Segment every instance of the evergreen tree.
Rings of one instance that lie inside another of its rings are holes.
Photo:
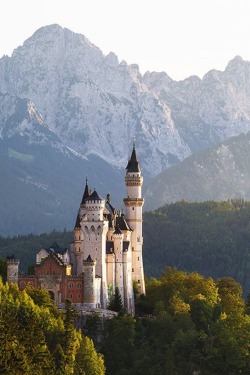
[[[89,338],[85,336],[86,337],[82,337],[79,349],[78,350],[76,356],[74,371],[74,375],[105,375],[105,369],[103,356],[99,353],[97,353],[94,347],[93,341]]]
[[[115,292],[111,299],[109,306],[109,309],[113,311],[119,312],[119,313],[123,312],[123,307],[122,298],[118,287],[115,287]]]

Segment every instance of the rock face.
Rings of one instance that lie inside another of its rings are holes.
[[[84,36],[55,25],[42,27],[12,53],[12,57],[4,56],[0,60],[0,135],[2,162],[0,169],[7,177],[2,180],[0,188],[7,193],[11,185],[12,200],[19,196],[18,191],[22,191],[22,201],[26,196],[23,186],[34,189],[26,197],[37,197],[29,202],[40,207],[40,225],[43,218],[47,220],[42,230],[67,227],[69,222],[64,219],[62,206],[67,205],[68,212],[76,207],[86,175],[97,190],[100,186],[100,194],[113,193],[115,200],[120,201],[124,194],[118,189],[123,183],[124,171],[134,137],[146,184],[150,184],[150,179],[168,168],[172,171],[193,154],[220,144],[234,136],[250,131],[250,63],[237,57],[230,61],[224,72],[212,70],[206,74],[202,80],[194,76],[179,82],[174,81],[165,73],[148,72],[142,76],[137,65],[129,65],[124,61],[119,62],[115,54],[111,53],[106,56]],[[29,217],[35,214],[35,206],[27,211],[27,202],[21,206],[18,198],[18,212]],[[7,198],[0,214],[9,216],[13,208]],[[29,229],[22,219],[19,232],[39,231],[38,227]],[[197,188],[193,200],[207,197]],[[10,215],[8,229],[2,231],[5,235],[11,233],[12,219]],[[178,190],[175,186],[170,199],[174,201]],[[44,199],[51,203],[49,210],[44,207]],[[243,196],[249,187],[241,185],[241,191]],[[219,183],[218,172],[214,176],[214,185]],[[229,195],[237,192],[226,190]],[[62,180],[58,186],[55,180]],[[13,233],[17,233],[13,226]]]
[[[246,135],[242,134],[208,150],[202,151],[193,155],[177,165],[169,168],[158,175],[151,181],[146,188],[145,195],[145,209],[150,210],[162,206],[167,203],[183,200],[189,201],[226,200],[233,198],[242,198],[250,201],[250,131]]]

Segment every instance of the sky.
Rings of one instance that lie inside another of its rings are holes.
[[[9,55],[39,28],[48,25],[56,23],[73,31],[84,35],[106,55],[112,51],[118,56],[119,61],[125,60],[129,64],[138,64],[142,75],[147,71],[165,71],[172,79],[181,80],[193,75],[198,75],[201,79],[205,73],[212,69],[224,70],[229,62],[237,55],[241,56],[244,60],[250,61],[250,0],[244,0],[102,0],[2,0],[0,10],[0,56]]]

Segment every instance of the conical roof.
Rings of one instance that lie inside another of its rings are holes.
[[[126,168],[128,173],[135,172],[140,172],[140,168],[139,163],[137,159],[135,147],[135,144],[133,144],[133,148],[130,160],[129,160]]]
[[[79,211],[76,219],[75,228],[81,228],[80,219]]]
[[[82,205],[85,204],[85,200],[88,198],[90,194],[89,193],[88,180],[86,177],[86,183],[85,188],[82,199],[81,203]]]
[[[119,225],[117,225],[114,232],[112,233],[115,234],[121,235],[122,233],[121,229],[120,229]]]
[[[98,194],[95,189],[92,194],[87,198],[85,200],[89,201],[92,200],[99,200],[101,201],[102,199]]]

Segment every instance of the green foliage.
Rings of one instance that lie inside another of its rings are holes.
[[[118,287],[116,287],[115,290],[115,292],[111,299],[110,303],[108,308],[113,311],[119,312],[119,313],[123,312],[123,307],[122,298]]]
[[[250,317],[245,312],[241,285],[231,278],[223,278],[215,280],[203,276],[195,272],[188,273],[168,267],[159,279],[153,278],[146,284],[147,296],[141,296],[137,303],[138,318],[128,321],[126,316],[114,319],[107,323],[107,334],[102,350],[104,354],[107,368],[107,373],[111,375],[156,375],[160,374],[183,375],[195,374],[214,375],[231,375],[242,374],[246,375],[250,373],[249,343],[250,339]]]
[[[101,355],[97,353],[91,340],[83,337],[81,333],[76,330],[74,325],[76,317],[76,312],[74,307],[69,303],[66,304],[65,312],[60,313],[55,307],[52,302],[47,291],[28,287],[25,291],[20,292],[15,284],[3,284],[0,278],[0,374],[13,375],[13,374],[38,375],[65,375],[70,374],[101,375],[105,375],[105,369],[103,359]]]
[[[250,290],[250,202],[238,199],[222,202],[211,201],[200,203],[188,203],[183,201],[167,205],[154,211],[144,213],[143,219],[144,247],[144,266],[146,274],[151,277],[159,277],[164,270],[165,265],[178,268],[189,272],[196,271],[205,276],[210,276],[216,279],[227,276],[231,277],[239,282],[243,287],[245,297]]]
[[[103,355],[97,353],[94,347],[93,341],[87,337],[83,337],[81,341],[80,346],[77,352],[74,371],[74,375],[101,375],[105,374],[105,369]]]

